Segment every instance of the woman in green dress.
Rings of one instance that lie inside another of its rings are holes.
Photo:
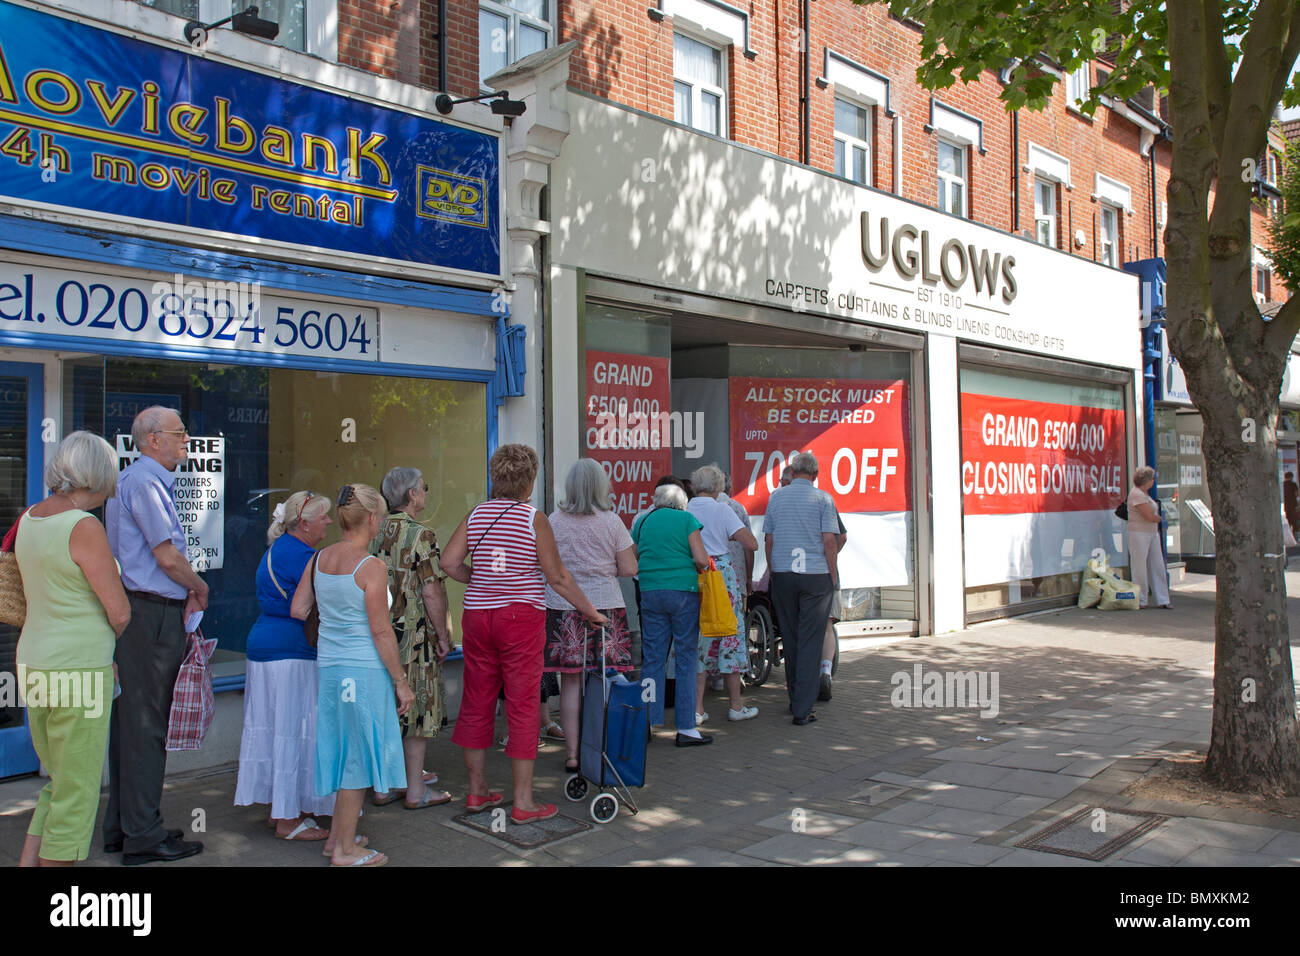
[[[442,664],[451,649],[451,618],[439,563],[440,554],[434,531],[415,520],[427,504],[428,486],[418,468],[393,468],[383,479],[381,491],[391,510],[372,546],[372,553],[384,560],[389,569],[393,625],[398,642],[401,663],[416,700],[401,720],[407,783],[404,806],[410,810],[449,803],[452,795],[429,786],[437,782],[437,775],[423,770],[428,740],[439,734],[446,712]],[[372,803],[380,807],[397,799],[401,791],[373,794]]]

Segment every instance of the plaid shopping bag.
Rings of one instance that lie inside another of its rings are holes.
[[[166,751],[199,750],[212,721],[215,708],[211,673],[208,664],[217,644],[217,639],[205,639],[200,631],[188,633],[188,648],[175,683],[166,741]]]

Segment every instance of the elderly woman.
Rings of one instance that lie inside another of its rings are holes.
[[[34,748],[50,779],[41,790],[20,856],[19,866],[66,866],[87,858],[99,804],[101,775],[108,742],[115,673],[113,662],[116,641],[130,620],[130,607],[103,526],[90,512],[116,492],[117,454],[101,437],[79,430],[64,438],[44,470],[44,484],[52,493],[21,516],[13,549],[22,575],[27,612],[17,648],[16,661]]]
[[[607,621],[582,592],[562,562],[548,518],[529,504],[539,464],[535,450],[519,443],[499,447],[488,462],[492,499],[475,507],[457,527],[439,561],[445,573],[467,585],[462,622],[464,664],[462,701],[452,741],[463,748],[469,781],[466,811],[477,813],[502,803],[503,795],[488,788],[485,773],[486,749],[491,745],[497,696],[504,684],[508,725],[506,755],[512,759],[514,802],[509,818],[518,825],[556,816],[556,805],[535,803],[532,787],[539,727],[538,695],[542,674],[542,653],[545,640],[545,585],[549,585],[593,624],[604,625]]]
[[[701,538],[702,523],[687,511],[687,495],[679,484],[662,484],[654,490],[653,508],[633,522],[632,536],[637,548],[640,584],[643,662],[642,673],[653,693],[649,702],[651,726],[664,723],[665,666],[670,642],[682,649],[675,654],[675,703],[676,743],[678,747],[708,745],[713,738],[696,730],[695,691],[698,657],[700,602],[697,574],[708,566],[708,556]]]
[[[1161,517],[1148,491],[1155,484],[1156,470],[1146,465],[1134,471],[1133,484],[1127,497],[1128,519],[1128,542],[1130,554],[1130,572],[1138,593],[1140,607],[1146,608],[1149,588],[1158,607],[1171,609],[1166,567],[1160,540]]]
[[[690,479],[697,496],[688,501],[687,510],[702,524],[701,537],[706,550],[723,576],[737,622],[737,633],[718,638],[699,638],[696,720],[703,723],[708,717],[704,710],[705,675],[711,660],[722,675],[730,700],[728,719],[732,721],[746,720],[757,716],[758,708],[745,706],[741,694],[741,675],[749,670],[744,619],[745,592],[740,583],[737,571],[743,572],[745,568],[735,569],[729,553],[729,544],[734,541],[750,554],[757,550],[757,543],[751,531],[727,505],[716,499],[724,491],[726,480],[718,466],[711,464],[696,470]]]
[[[254,583],[261,612],[248,635],[243,724],[235,805],[270,804],[270,816],[279,839],[308,841],[323,840],[329,836],[312,815],[333,815],[334,795],[316,796],[314,786],[318,680],[316,648],[307,643],[301,622],[289,616],[292,593],[331,523],[329,498],[307,491],[299,491],[276,507],[267,536],[269,546],[258,565]]]
[[[371,550],[388,566],[392,596],[392,617],[401,663],[416,700],[401,720],[406,771],[405,808],[416,809],[450,803],[451,794],[426,786],[437,782],[437,774],[425,773],[424,764],[428,741],[439,733],[446,712],[442,665],[451,648],[451,620],[444,584],[445,576],[437,566],[440,555],[434,531],[415,521],[427,504],[429,487],[418,468],[393,468],[384,478],[380,488],[390,511]],[[397,799],[399,793],[375,794],[371,802],[380,807]]]
[[[546,642],[544,652],[544,671],[562,674],[561,719],[567,747],[566,772],[575,773],[579,768],[579,717],[583,676],[585,669],[603,673],[608,667],[624,673],[632,669],[631,642],[624,599],[616,578],[637,574],[636,550],[622,520],[610,510],[610,482],[602,465],[591,459],[580,459],[571,467],[565,482],[565,500],[549,518],[560,557],[585,595],[609,622],[604,633],[604,657],[601,653],[601,629],[588,627],[582,615],[551,586],[546,591]]]
[[[369,554],[369,545],[380,529],[387,509],[380,494],[369,485],[345,485],[336,501],[341,541],[321,550],[302,575],[291,605],[292,617],[305,621],[314,601],[319,611],[318,663],[319,679],[314,790],[319,795],[337,793],[330,836],[325,848],[333,866],[379,866],[387,862],[386,855],[365,847],[368,840],[355,834],[365,790],[390,791],[405,780],[399,719],[412,705],[415,698],[401,667],[389,609],[388,573],[383,562]]]

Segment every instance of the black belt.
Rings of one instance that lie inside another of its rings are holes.
[[[149,592],[131,590],[127,590],[127,594],[131,597],[137,598],[152,603],[170,606],[183,607],[185,603],[185,599],[178,599],[168,598]]]

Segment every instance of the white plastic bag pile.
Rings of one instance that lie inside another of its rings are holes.
[[[1090,559],[1086,567],[1077,606],[1081,608],[1089,608],[1095,606],[1102,610],[1125,609],[1138,610],[1140,606],[1135,585],[1121,578],[1109,568],[1108,559],[1104,556]]]

